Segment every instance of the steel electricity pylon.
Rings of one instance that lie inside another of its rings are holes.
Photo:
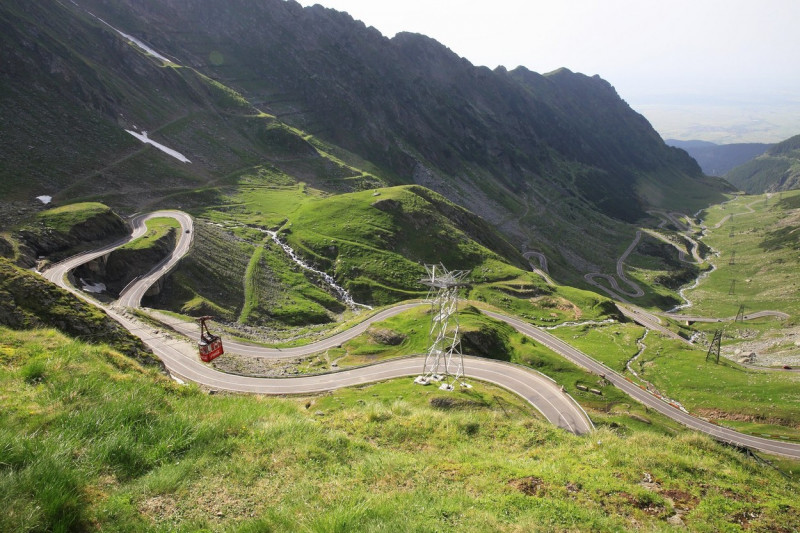
[[[721,341],[723,334],[723,329],[719,329],[715,331],[714,337],[710,344],[706,357],[706,362],[711,357],[715,357],[715,363],[719,364],[720,355],[721,349]]]
[[[415,379],[415,383],[427,385],[433,382],[441,382],[440,389],[453,390],[457,384],[463,388],[470,388],[464,381],[464,364],[460,343],[458,313],[458,293],[460,288],[468,284],[465,279],[469,272],[456,270],[448,271],[442,264],[437,265],[425,265],[427,277],[419,281],[429,287],[428,300],[431,304],[431,324],[429,332],[431,343],[426,356],[422,374]]]

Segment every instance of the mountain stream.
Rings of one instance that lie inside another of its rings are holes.
[[[346,289],[337,284],[334,278],[325,272],[316,269],[301,259],[295,251],[287,244],[280,241],[275,231],[265,230],[261,230],[270,235],[274,242],[278,244],[291,259],[302,268],[311,272],[322,278],[323,281],[333,289],[338,296],[340,300],[344,302],[347,306],[354,310],[358,308],[368,309],[372,309],[372,307],[355,301]]]

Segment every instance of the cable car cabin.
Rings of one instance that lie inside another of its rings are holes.
[[[211,334],[207,326],[206,321],[214,318],[210,316],[205,316],[200,318],[199,318],[201,330],[200,335],[200,339],[198,343],[199,354],[202,361],[209,362],[224,353],[222,342],[219,336]]]
[[[218,336],[212,336],[212,337],[204,339],[198,342],[200,358],[205,362],[208,362],[223,354],[224,352],[223,346],[221,340]]]

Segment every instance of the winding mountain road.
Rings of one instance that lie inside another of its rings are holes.
[[[549,286],[556,286],[549,274],[547,259],[543,253],[534,251],[527,251],[522,254],[525,259],[528,260],[532,271],[544,279]],[[535,257],[539,260],[540,266],[538,267],[531,261],[531,257]]]
[[[424,357],[401,358],[372,365],[318,375],[284,378],[263,378],[234,375],[220,372],[200,362],[196,353],[185,349],[185,343],[176,343],[174,339],[147,326],[125,312],[125,307],[138,307],[144,294],[161,277],[171,270],[190,247],[193,233],[193,222],[187,214],[176,211],[161,211],[136,217],[131,220],[133,231],[131,236],[94,252],[73,257],[54,265],[43,274],[46,278],[93,304],[103,308],[113,318],[144,341],[163,362],[173,377],[194,382],[218,390],[278,395],[316,393],[356,385],[400,377],[419,375],[424,368]],[[113,306],[104,306],[70,285],[67,279],[69,271],[84,263],[106,254],[145,233],[147,219],[167,216],[175,218],[181,225],[181,233],[174,252],[147,274],[138,278],[126,288],[118,301]],[[513,392],[526,400],[552,423],[575,434],[586,434],[594,429],[588,416],[578,404],[551,379],[531,369],[494,360],[466,357],[469,377],[496,384]],[[279,350],[225,340],[226,350],[253,356],[292,357],[312,354],[337,345],[365,331],[372,324],[421,304],[401,304],[377,313],[351,329],[314,344]],[[197,332],[195,325],[189,332],[185,323],[176,328],[194,337]]]
[[[283,348],[269,348],[227,338],[224,343],[227,351],[250,357],[260,357],[270,359],[279,359],[295,357],[301,357],[320,352],[337,347],[365,332],[372,323],[384,320],[413,308],[426,304],[417,302],[397,305],[374,314],[363,321],[346,330],[308,345]],[[161,315],[159,320],[171,328],[190,338],[197,335],[198,328],[196,323],[191,323],[172,317]]]
[[[628,303],[628,301],[621,297],[616,293],[621,293],[630,298],[639,298],[645,294],[642,288],[636,283],[625,276],[624,267],[624,262],[636,247],[641,239],[642,231],[640,230],[636,232],[634,239],[622,255],[618,259],[616,265],[617,277],[632,288],[634,292],[628,292],[620,287],[615,277],[607,274],[599,273],[588,273],[583,277],[587,282],[610,294],[610,295]],[[605,279],[609,282],[615,292],[610,291],[606,287],[595,281],[597,277]]]
[[[256,378],[223,373],[201,363],[195,354],[182,350],[168,337],[153,331],[122,311],[118,305],[112,308],[104,307],[109,314],[146,343],[163,362],[173,376],[220,390],[266,394],[307,394],[398,377],[418,375],[423,367],[423,357],[400,358],[372,365],[319,375],[288,378]],[[580,367],[603,377],[634,399],[684,425],[707,434],[720,441],[769,453],[800,459],[800,444],[746,435],[692,416],[665,402],[601,363],[557,338],[517,318],[485,310],[486,316],[507,323],[523,334],[536,340]],[[468,376],[502,386],[526,399],[552,423],[576,434],[587,434],[594,428],[583,409],[551,379],[530,369],[494,360],[466,357]],[[133,283],[125,290],[126,301],[137,306],[147,288],[172,268],[191,244],[193,230],[191,218],[182,212],[164,211],[133,218],[132,223],[134,230],[131,237],[90,254],[83,254],[55,265],[44,274],[47,278],[96,305],[100,305],[69,285],[65,276],[72,268],[101,255],[144,233],[143,226],[148,218],[159,216],[175,216],[184,229],[175,252],[152,272]],[[293,357],[319,352],[361,333],[372,323],[409,309],[420,304],[402,304],[377,313],[352,329],[322,341],[302,347],[279,350],[226,341],[227,349],[249,350],[252,355],[279,357]]]
[[[665,313],[661,316],[675,320],[681,321],[694,322],[714,323],[723,322],[731,322],[736,320],[736,316],[721,318],[716,318],[697,316],[669,313]],[[764,310],[742,315],[742,319],[746,321],[769,317],[774,317],[782,320],[786,320],[790,318],[790,315],[784,312],[768,310]]]
[[[679,336],[661,325],[660,319],[655,315],[637,307],[622,295],[632,298],[639,298],[645,293],[637,283],[627,278],[624,273],[624,262],[637,246],[644,232],[676,248],[679,260],[685,263],[698,265],[706,262],[699,254],[700,244],[689,235],[681,234],[692,246],[691,253],[693,261],[686,259],[686,252],[677,244],[654,230],[638,230],[634,239],[616,263],[617,277],[634,289],[634,294],[622,289],[614,276],[596,272],[584,274],[586,281],[606,293],[614,299],[627,305],[617,305],[621,312],[634,321],[645,327],[658,331],[667,336],[692,344],[692,342]],[[671,312],[658,313],[665,318],[681,321],[713,323],[734,321],[737,317],[714,318],[679,314]],[[658,211],[649,211],[650,214],[662,218],[659,228],[671,223],[680,230],[686,232],[692,229],[678,218],[686,215]],[[752,320],[769,317],[773,317],[783,320],[790,318],[789,314],[779,311],[763,310],[743,315],[743,320]],[[595,278],[602,278],[609,282],[611,289],[597,282]],[[751,206],[758,201],[745,205],[750,212],[754,212]],[[719,227],[724,222],[734,215],[728,215],[715,228]],[[684,297],[688,306],[692,304]]]

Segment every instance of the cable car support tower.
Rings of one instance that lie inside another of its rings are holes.
[[[461,287],[468,285],[465,279],[470,271],[448,271],[442,264],[425,266],[428,276],[420,281],[429,287],[428,300],[431,304],[431,325],[429,333],[431,343],[427,353],[422,374],[414,380],[416,384],[426,385],[439,381],[441,390],[454,390],[456,384],[462,388],[472,387],[464,381],[464,365],[460,342],[458,316],[458,292]]]

